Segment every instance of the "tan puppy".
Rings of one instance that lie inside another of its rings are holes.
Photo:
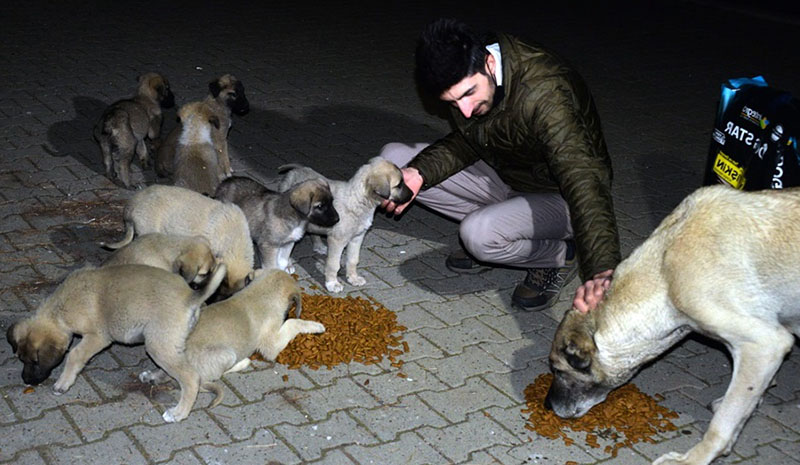
[[[159,137],[162,123],[161,107],[170,108],[174,105],[174,97],[167,79],[160,74],[150,72],[138,77],[139,84],[137,94],[132,98],[118,101],[109,106],[104,112],[94,129],[94,136],[100,146],[107,175],[110,179],[118,178],[126,188],[131,188],[130,166],[134,153],[138,156],[142,169],[149,167],[149,155],[145,139],[152,141]]]
[[[281,270],[257,270],[255,280],[242,290],[226,300],[211,305],[203,310],[194,329],[187,339],[185,355],[189,363],[199,375],[202,390],[214,392],[216,396],[210,407],[218,405],[222,400],[224,391],[215,381],[221,378],[223,374],[243,370],[249,366],[251,355],[257,351],[266,359],[274,361],[277,356],[298,334],[323,333],[326,329],[321,323],[297,318],[287,318],[287,314],[294,303],[298,318],[301,311],[301,294],[299,286],[292,276]],[[139,377],[144,382],[160,383],[168,379],[164,370],[142,372]]]
[[[231,123],[228,111],[219,111],[218,105],[212,105],[206,102],[193,102],[182,106],[178,112],[178,116],[181,122],[181,132],[179,137],[174,161],[175,165],[174,185],[187,188],[206,195],[213,195],[219,183],[229,175],[223,165],[223,158],[227,158],[227,135]]]
[[[82,335],[80,342],[68,353],[64,369],[52,389],[58,394],[66,392],[74,383],[78,374],[92,357],[113,342],[128,344],[144,343],[146,351],[156,364],[161,367],[179,382],[181,390],[180,403],[162,413],[166,422],[179,421],[187,416],[195,400],[199,378],[186,360],[181,349],[190,330],[194,326],[202,304],[217,289],[226,271],[224,265],[218,267],[206,286],[195,292],[177,275],[158,268],[141,265],[120,265],[99,268],[88,267],[72,272],[41,305],[33,316],[18,321],[7,330],[7,338],[17,356],[24,364],[22,377],[26,384],[38,384],[45,380],[67,352],[74,334]]]
[[[142,234],[127,245],[117,250],[104,261],[101,266],[109,266],[125,264],[139,264],[152,266],[180,274],[187,283],[202,283],[216,266],[216,260],[211,249],[209,241],[201,236],[182,236],[157,233]]]
[[[215,257],[227,266],[228,274],[220,290],[221,294],[229,295],[244,287],[251,277],[254,264],[254,250],[246,217],[238,206],[212,199],[196,192],[180,187],[160,185],[153,185],[139,191],[131,197],[124,210],[124,220],[126,228],[126,237],[117,243],[102,245],[111,249],[117,249],[131,242],[135,234],[145,234],[155,232],[189,236],[200,235],[208,240]]]
[[[327,248],[318,236],[314,236],[314,250],[318,253],[327,253],[325,272],[325,286],[329,292],[342,292],[343,286],[338,279],[342,252],[347,248],[346,274],[348,282],[355,286],[365,285],[366,281],[357,272],[361,245],[365,235],[372,224],[376,207],[384,200],[390,200],[397,204],[403,204],[411,199],[412,193],[404,182],[400,169],[390,162],[380,157],[375,157],[362,166],[349,181],[330,180],[310,168],[292,164],[279,167],[279,171],[283,176],[277,189],[283,193],[294,185],[307,179],[320,178],[327,180],[334,197],[334,206],[340,217],[340,221],[331,227],[322,227],[308,224],[308,232],[327,236]]]
[[[597,309],[584,315],[575,310],[568,311],[556,332],[550,356],[554,380],[545,402],[559,416],[569,418],[582,416],[594,405],[603,401],[611,390],[627,382],[644,363],[656,357],[693,330],[723,341],[733,357],[733,375],[724,397],[715,402],[715,413],[702,440],[686,453],[669,452],[653,463],[660,464],[708,464],[717,457],[729,453],[743,426],[757,405],[794,342],[793,334],[800,337],[800,250],[796,243],[800,233],[800,189],[742,192],[726,186],[719,185],[699,189],[684,200],[636,250],[617,267],[607,296]]]
[[[339,216],[333,205],[333,197],[327,182],[321,179],[312,179],[299,183],[282,193],[272,191],[254,180],[244,177],[234,176],[221,183],[215,195],[218,200],[234,203],[241,207],[249,223],[251,235],[258,247],[262,268],[275,268],[294,273],[294,267],[291,263],[290,255],[295,243],[302,238],[308,225],[331,226],[339,221]]]
[[[204,102],[213,107],[216,114],[226,114],[230,120],[230,114],[243,115],[249,113],[249,105],[243,84],[234,75],[226,74],[209,83],[209,95],[205,98]],[[174,159],[176,154],[178,142],[182,130],[180,120],[178,124],[162,142],[157,151],[155,167],[158,175],[164,177],[170,176],[174,171]],[[219,153],[219,166],[228,177],[232,172],[227,144],[225,144],[223,151]]]

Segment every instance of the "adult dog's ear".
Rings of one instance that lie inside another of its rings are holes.
[[[560,331],[556,332],[560,334],[558,345],[559,344],[566,360],[569,365],[576,370],[585,372],[589,370],[597,348],[593,338],[595,327],[595,320],[591,314],[584,314],[574,309],[568,311],[560,325]]]

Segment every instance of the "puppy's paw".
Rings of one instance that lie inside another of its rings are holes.
[[[347,279],[350,284],[354,286],[362,286],[366,284],[366,279],[360,276],[356,275],[351,275],[353,276],[348,276]]]
[[[285,267],[284,271],[289,274],[294,274],[296,270],[294,265],[292,264],[290,264]]]
[[[324,325],[318,322],[314,321],[307,320],[303,320],[302,333],[309,334],[319,334],[324,333],[326,329]]]
[[[687,459],[686,454],[682,454],[677,452],[670,452],[663,455],[654,461],[652,465],[687,465]]]
[[[187,415],[179,416],[176,411],[176,407],[171,407],[173,408],[167,409],[162,415],[162,417],[166,423],[175,423],[180,421],[184,419]]]
[[[342,291],[344,287],[338,280],[333,280],[335,281],[326,281],[326,289],[330,292],[334,293],[338,293]]]
[[[155,373],[149,370],[143,370],[138,376],[138,380],[139,378],[140,382],[147,383],[155,384],[156,380],[156,378]]]
[[[53,391],[55,395],[60,395],[68,391],[72,384],[72,383],[66,381],[59,378],[56,382],[53,387]]]

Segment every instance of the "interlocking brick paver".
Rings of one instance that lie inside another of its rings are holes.
[[[394,463],[401,463],[411,465],[422,464],[447,463],[446,459],[418,436],[412,433],[405,433],[400,435],[398,440],[390,442],[385,442],[379,445],[370,447],[362,446],[347,446],[346,451],[360,463],[364,465]]]
[[[49,447],[47,453],[50,463],[69,465],[78,463],[104,465],[110,462],[130,464],[131,465],[148,463],[146,459],[127,435],[121,432],[113,432],[103,439],[80,446],[67,448],[61,447]]]
[[[231,442],[231,438],[203,411],[193,410],[189,417],[177,424],[135,425],[128,428],[129,432],[141,446],[150,460],[157,461],[164,461],[170,457],[173,451],[200,445],[216,445],[227,444]]]
[[[3,444],[0,448],[0,461],[6,461],[12,458],[20,451],[46,445],[57,444],[68,446],[80,444],[80,440],[75,431],[60,411],[56,409],[44,412],[41,417],[31,420],[23,421],[16,423],[11,427],[3,427]]]
[[[290,446],[294,448],[303,460],[311,461],[319,458],[324,450],[347,444],[367,445],[374,444],[378,442],[374,435],[357,423],[346,413],[339,411],[332,414],[324,420],[300,426],[288,425],[279,425],[273,428]]]
[[[521,443],[518,439],[509,434],[503,428],[481,412],[469,414],[466,421],[442,428],[423,427],[418,430],[418,434],[429,444],[449,460],[455,462],[462,462],[466,460],[470,453],[488,448],[499,444],[512,446]]]
[[[297,464],[302,463],[301,459],[283,442],[267,429],[259,429],[248,440],[229,444],[213,446],[207,445],[195,447],[195,451],[202,459],[206,463],[233,464],[255,463],[276,464]]]

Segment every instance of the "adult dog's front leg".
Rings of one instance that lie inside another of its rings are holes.
[[[76,347],[70,350],[67,356],[64,369],[54,385],[53,389],[56,394],[61,394],[67,391],[74,383],[78,375],[93,356],[112,343],[111,341],[100,336],[87,334],[81,340]]]
[[[771,331],[772,335],[765,342],[761,339],[732,347],[734,366],[731,382],[710,423],[708,428],[701,441],[685,453],[669,452],[655,461],[653,465],[706,465],[721,455],[727,455],[731,450],[742,428],[753,411],[780,366],[781,362],[792,346],[793,338],[787,331]]]

